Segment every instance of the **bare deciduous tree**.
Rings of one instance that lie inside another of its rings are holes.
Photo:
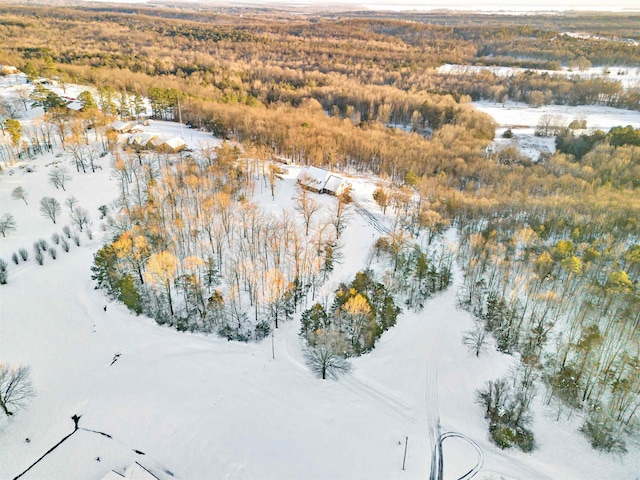
[[[43,216],[50,218],[55,225],[57,216],[61,213],[61,208],[59,202],[55,198],[51,197],[43,197],[40,202],[40,210]]]
[[[484,326],[481,322],[476,322],[473,328],[465,333],[463,337],[463,343],[477,358],[479,355],[486,347],[486,330]]]
[[[295,196],[296,203],[295,208],[298,212],[302,215],[305,227],[305,235],[308,236],[311,223],[312,216],[320,210],[320,205],[314,199],[309,196],[309,193],[306,189],[302,188],[299,194]]]
[[[349,205],[351,201],[350,193],[350,189],[341,195],[337,195],[337,202],[332,212],[331,222],[336,231],[336,238],[339,238],[341,234],[345,229],[349,219]]]
[[[7,416],[12,416],[16,410],[24,407],[30,398],[32,398],[35,394],[30,377],[30,368],[25,366],[11,367],[4,365],[0,365],[0,407]]]
[[[346,358],[348,345],[342,333],[335,331],[321,332],[315,335],[315,341],[313,345],[309,345],[307,352],[307,361],[312,370],[324,380],[329,376],[336,379],[339,374],[348,372],[351,366]]]
[[[16,94],[16,96],[20,101],[23,105],[24,110],[28,112],[28,108],[27,103],[30,99],[30,88],[25,85],[21,85],[23,86],[16,87],[14,90]]]
[[[65,183],[71,179],[65,167],[61,168],[57,168],[50,172],[49,177],[49,182],[58,189],[60,188],[65,192]]]
[[[24,189],[23,187],[19,186],[13,189],[11,196],[14,199],[19,200],[23,200],[25,203],[25,205],[29,205],[26,199],[27,195],[27,193]]]
[[[81,207],[76,207],[71,214],[71,219],[73,223],[77,226],[80,232],[82,232],[84,228],[90,224],[90,219],[89,212],[85,208]]]
[[[15,218],[10,213],[5,213],[0,219],[0,233],[4,237],[11,231],[16,231],[16,225]]]
[[[78,200],[72,195],[65,200],[65,205],[70,209],[70,213],[74,211],[75,204],[76,206],[78,204]]]

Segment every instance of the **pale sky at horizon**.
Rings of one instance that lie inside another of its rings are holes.
[[[496,11],[518,12],[541,11],[564,11],[568,10],[591,11],[631,11],[640,12],[640,4],[639,0],[515,0],[488,0],[484,1],[462,0],[300,0],[175,0],[171,2],[159,0],[159,3],[185,4],[190,3],[206,3],[214,5],[245,5],[249,6],[264,5],[300,7],[309,6],[320,7],[324,6],[333,8],[340,7],[366,7],[377,10],[418,10],[425,11],[439,9],[463,10],[489,12]],[[153,0],[84,0],[88,1],[105,1],[117,3],[157,3]]]

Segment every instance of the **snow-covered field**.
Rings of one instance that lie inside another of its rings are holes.
[[[442,430],[460,432],[474,439],[483,451],[483,467],[476,479],[634,479],[640,471],[640,452],[635,445],[623,458],[597,454],[577,431],[578,420],[555,422],[552,411],[538,404],[533,424],[539,448],[531,454],[500,450],[490,442],[481,408],[473,402],[473,392],[486,381],[505,374],[515,359],[491,350],[477,359],[469,355],[461,342],[462,332],[472,326],[472,318],[455,307],[456,290],[462,279],[458,271],[454,286],[429,302],[421,313],[404,312],[395,327],[384,334],[373,352],[353,360],[351,373],[337,380],[320,381],[307,369],[299,336],[299,318],[280,327],[271,341],[243,344],[208,335],[183,333],[160,326],[148,318],[133,316],[124,306],[107,300],[103,292],[94,289],[90,269],[93,253],[106,241],[97,208],[118,198],[118,187],[109,167],[110,156],[101,158],[103,168],[95,173],[78,173],[68,164],[72,178],[65,193],[47,183],[54,161],[69,162],[69,155],[61,151],[26,162],[32,172],[15,165],[0,172],[0,215],[9,212],[16,217],[17,230],[0,239],[0,257],[9,262],[9,284],[0,286],[0,362],[30,365],[37,397],[9,421],[3,418],[0,424],[0,478],[13,479],[73,429],[72,414],[82,415],[79,431],[21,478],[26,479],[100,479],[112,469],[121,473],[136,460],[162,479],[354,479],[427,478],[430,470],[433,423],[440,419]],[[92,214],[94,239],[82,234],[80,247],[72,243],[68,254],[59,249],[56,261],[46,256],[42,267],[31,259],[16,266],[10,260],[11,253],[24,246],[32,257],[32,243],[41,238],[48,240],[70,220],[66,206],[56,226],[38,213],[39,198],[53,195],[61,204],[72,194]],[[324,291],[331,291],[337,282],[349,279],[365,265],[369,247],[380,234],[365,219],[353,213],[344,235],[343,263],[336,268]],[[477,454],[463,441],[452,437],[444,442],[445,479],[458,478],[476,464]],[[256,204],[275,212],[292,204],[298,167],[289,165],[272,201],[268,188],[256,187]],[[152,122],[148,129],[182,136],[193,148],[215,141],[210,135],[162,122]],[[371,198],[376,179],[352,178],[357,201],[385,222]],[[29,206],[10,197],[16,185],[27,190]],[[406,467],[402,470],[405,440],[408,436]],[[317,199],[326,205],[336,199],[324,196]]]
[[[624,88],[636,87],[640,86],[640,68],[634,67],[619,66],[603,67],[592,67],[583,71],[571,70],[565,67],[558,70],[532,69],[513,67],[491,66],[478,66],[455,64],[444,64],[437,68],[437,72],[441,74],[451,74],[455,75],[464,74],[474,74],[483,71],[488,71],[499,77],[508,77],[520,73],[531,71],[539,74],[556,75],[583,79],[602,78],[613,81],[617,81],[621,83]]]
[[[578,106],[556,105],[546,105],[539,108],[533,108],[525,103],[515,102],[498,103],[487,100],[483,100],[471,103],[475,108],[492,116],[500,126],[514,128],[535,128],[543,115],[551,115],[563,117],[567,124],[575,119],[586,119],[587,129],[598,129],[606,131],[615,126],[622,126],[631,125],[635,128],[640,128],[640,111],[622,109],[604,106],[584,105]]]
[[[640,128],[640,111],[628,110],[602,106],[586,105],[580,106],[550,105],[534,108],[525,103],[517,102],[496,103],[488,100],[472,102],[473,107],[489,115],[495,120],[499,127],[496,131],[495,145],[517,145],[523,153],[535,161],[541,153],[555,153],[555,137],[538,137],[534,135],[536,127],[544,115],[550,115],[561,119],[563,124],[567,125],[575,119],[586,121],[587,130],[593,130],[598,129],[606,132],[613,127],[630,125],[636,128]],[[513,139],[505,139],[501,136],[508,127],[514,134]]]

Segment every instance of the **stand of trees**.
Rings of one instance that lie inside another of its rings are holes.
[[[337,232],[332,223],[332,215],[315,209],[305,218],[301,215],[303,194],[297,195],[301,208],[284,209],[280,214],[266,214],[250,201],[256,182],[268,183],[271,169],[259,167],[261,162],[242,157],[238,148],[225,143],[222,147],[206,148],[200,152],[186,155],[116,153],[115,167],[121,187],[120,214],[112,221],[113,241],[96,254],[93,270],[98,284],[138,313],[142,312],[182,330],[216,332],[231,339],[249,340],[263,338],[282,321],[286,321],[303,301],[308,291],[312,296],[332,269],[338,251]]]
[[[465,284],[459,303],[484,321],[484,328],[494,336],[498,350],[508,353],[519,352],[523,368],[531,370],[544,381],[547,403],[554,402],[560,416],[562,412],[582,411],[584,420],[583,430],[595,447],[609,451],[625,451],[625,435],[635,434],[639,426],[637,413],[640,408],[640,377],[637,369],[640,340],[640,299],[638,286],[640,261],[637,237],[622,230],[594,233],[585,228],[586,218],[572,218],[565,213],[540,212],[523,218],[524,227],[503,216],[492,221],[465,225],[461,255],[464,260]],[[516,386],[515,395],[529,396],[523,389],[528,383]],[[484,399],[495,385],[480,393]],[[498,421],[489,413],[492,422]]]
[[[324,379],[329,375],[334,377],[348,369],[347,357],[360,355],[373,349],[376,341],[385,331],[394,325],[400,311],[386,287],[375,280],[373,271],[357,272],[355,279],[349,284],[340,284],[335,293],[335,298],[328,312],[321,303],[316,303],[302,314],[300,334],[307,343],[308,361],[312,369]]]

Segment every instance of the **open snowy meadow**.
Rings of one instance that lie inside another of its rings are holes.
[[[600,130],[606,132],[616,126],[625,126],[630,125],[635,128],[640,128],[640,112],[636,111],[597,105],[582,105],[578,106],[560,105],[546,105],[539,108],[533,108],[525,103],[509,101],[503,104],[487,100],[473,102],[473,107],[489,115],[498,123],[494,142],[497,146],[516,145],[522,153],[535,161],[541,153],[555,153],[555,137],[542,137],[534,135],[536,128],[544,117],[557,121],[566,126],[574,120],[585,120],[587,131]],[[501,137],[508,128],[512,131],[513,137],[509,139]]]
[[[490,347],[477,359],[462,344],[463,332],[473,325],[471,316],[456,308],[456,293],[463,280],[456,268],[452,287],[428,301],[421,312],[403,311],[396,325],[384,334],[372,352],[352,360],[352,371],[334,380],[319,380],[307,366],[300,332],[300,311],[262,342],[239,343],[211,335],[179,332],[132,313],[122,304],[108,300],[91,279],[92,256],[109,238],[98,207],[117,209],[118,183],[112,171],[112,155],[99,157],[97,171],[76,172],[70,153],[57,146],[53,152],[2,166],[0,173],[0,214],[14,215],[17,229],[0,238],[0,257],[8,263],[8,283],[0,286],[0,363],[30,366],[36,395],[27,407],[0,421],[0,479],[15,479],[59,441],[74,431],[73,415],[81,416],[78,431],[20,478],[100,480],[111,471],[121,473],[136,461],[159,479],[423,479],[429,477],[436,430],[454,433],[443,442],[444,479],[458,479],[473,470],[476,479],[635,479],[640,471],[640,449],[634,444],[623,457],[597,453],[578,431],[579,419],[556,421],[554,407],[543,405],[539,395],[534,410],[533,429],[538,447],[531,454],[500,449],[490,442],[482,408],[474,402],[474,391],[488,380],[505,374],[517,360]],[[391,225],[390,215],[384,216],[371,197],[377,183],[375,178],[352,177],[353,198],[376,219],[352,211],[342,239],[342,259],[318,295],[326,295],[367,265],[370,248],[380,234],[375,225]],[[253,202],[272,213],[292,206],[300,166],[289,165],[277,183],[274,200],[262,182],[257,180]],[[192,150],[219,144],[211,135],[172,123],[151,121],[146,132],[182,137]],[[71,209],[64,202],[71,196],[90,214],[90,231],[72,233],[67,252],[52,240],[54,233],[65,239],[64,226],[72,227]],[[38,211],[41,197],[55,197],[63,208],[55,223]],[[57,250],[56,258],[45,252],[42,266],[35,261],[32,245],[41,239]],[[48,181],[50,172],[66,166],[70,177],[62,191]],[[26,112],[23,124],[27,126],[43,112],[37,109]],[[10,257],[24,247],[29,257],[15,264]],[[327,210],[336,198],[318,195],[317,201]],[[23,187],[27,201],[11,198],[15,187]],[[480,105],[488,113],[517,107]],[[455,249],[456,232],[450,231],[443,241]],[[5,96],[21,83],[17,80],[2,87]],[[588,118],[588,124],[595,127],[602,117]],[[640,125],[638,117],[625,123]]]

